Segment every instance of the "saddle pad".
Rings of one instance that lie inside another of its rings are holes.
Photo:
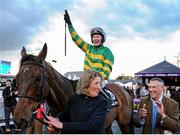
[[[106,88],[103,88],[103,90],[108,97],[110,100],[111,98],[111,108],[115,106],[118,106],[119,104],[117,98],[112,91],[111,92],[108,88],[104,87]]]

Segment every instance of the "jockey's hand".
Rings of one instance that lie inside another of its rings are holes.
[[[70,18],[70,17],[66,9],[65,11],[64,18],[65,22],[69,25],[70,24],[72,24]]]

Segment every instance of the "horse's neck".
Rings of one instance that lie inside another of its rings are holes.
[[[74,94],[74,90],[72,89],[74,89],[71,81],[67,79],[59,73],[52,67],[47,63],[46,64],[46,72],[48,79],[50,87],[50,92],[49,96],[50,96],[47,100],[47,102],[51,102],[48,104],[52,104],[52,107],[56,107],[54,109],[58,111],[60,110],[61,111],[65,106],[69,100],[72,95]]]

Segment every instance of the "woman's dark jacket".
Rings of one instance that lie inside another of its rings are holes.
[[[16,106],[17,101],[16,100],[16,94],[15,96],[13,92],[12,97],[10,94],[11,92],[10,87],[6,87],[3,91],[2,95],[3,95],[4,100],[4,104],[5,106],[10,108]]]
[[[96,97],[89,97],[85,95],[79,95],[75,94],[70,100],[64,111],[61,114],[60,112],[59,119],[62,123],[63,121],[63,128],[62,133],[66,133],[83,134],[81,133],[88,134],[92,134],[105,133],[104,126],[105,115],[107,111],[107,108],[108,104],[106,99],[100,95]]]

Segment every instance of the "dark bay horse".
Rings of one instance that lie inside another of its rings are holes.
[[[47,45],[45,44],[40,52],[37,56],[27,54],[25,48],[21,49],[21,54],[22,58],[20,62],[20,66],[18,74],[16,76],[17,87],[19,91],[19,96],[20,98],[16,106],[14,113],[14,121],[21,129],[25,129],[31,126],[33,119],[33,115],[36,110],[38,105],[46,101],[50,109],[53,116],[56,116],[60,112],[61,112],[68,102],[70,98],[74,93],[75,87],[75,82],[67,79],[59,73],[48,63],[45,60],[47,53]],[[123,134],[124,133],[129,133],[129,126],[132,114],[132,102],[131,98],[127,92],[123,88],[116,84],[107,84],[107,87],[113,91],[119,102],[119,106],[112,108],[111,111],[107,112],[105,122],[106,133],[112,133],[111,127],[113,120],[117,120],[119,126]]]

